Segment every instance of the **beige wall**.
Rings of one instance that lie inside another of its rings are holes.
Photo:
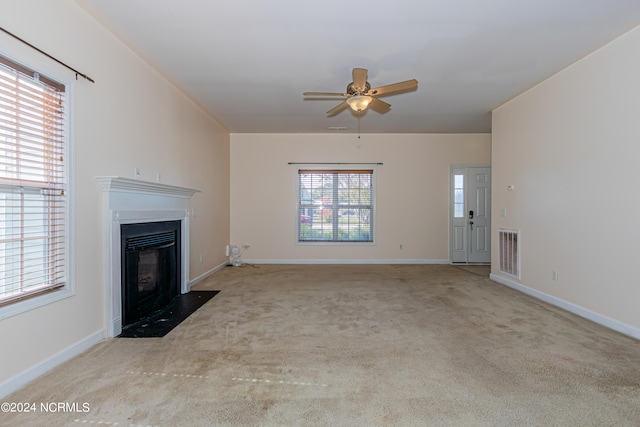
[[[353,134],[231,134],[231,240],[233,244],[251,244],[242,259],[264,262],[348,262],[353,261],[376,262],[444,262],[448,260],[449,173],[451,164],[490,164],[491,139],[489,134],[441,135],[416,135],[408,134],[386,135],[362,135],[360,139]],[[382,162],[376,169],[376,245],[296,245],[296,190],[297,168],[288,162]]]
[[[103,250],[106,244],[102,241],[101,196],[95,176],[114,175],[133,178],[134,168],[140,167],[143,180],[155,181],[158,172],[163,183],[200,189],[191,202],[199,214],[191,220],[191,278],[197,277],[225,262],[224,244],[229,241],[229,135],[223,128],[87,15],[72,1],[42,1],[17,0],[2,2],[2,26],[95,79],[95,84],[80,79],[75,83],[74,74],[5,35],[0,33],[0,51],[35,67],[53,70],[74,82],[75,180],[75,296],[16,316],[0,320],[2,347],[0,354],[0,385],[40,363],[48,364],[53,356],[102,331],[104,326]]]
[[[605,318],[609,318],[640,331],[640,287],[638,283],[638,242],[640,230],[634,223],[640,204],[638,195],[640,147],[640,31],[639,27],[497,109],[493,115],[493,230],[495,239],[499,227],[512,227],[522,230],[522,276],[520,284],[576,305]],[[497,260],[498,246],[494,244],[492,260]],[[492,273],[499,275],[497,262],[493,262]],[[507,217],[500,217],[497,213],[506,207]],[[558,273],[558,281],[551,280],[554,268]],[[515,185],[515,191],[507,191],[507,185]]]

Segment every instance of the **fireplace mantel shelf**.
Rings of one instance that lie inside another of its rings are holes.
[[[154,194],[189,198],[201,190],[198,190],[182,187],[152,182],[114,176],[99,176],[95,178],[104,192],[124,192]]]

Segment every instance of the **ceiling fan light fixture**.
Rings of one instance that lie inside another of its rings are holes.
[[[347,103],[352,110],[358,112],[366,110],[372,101],[372,97],[364,95],[356,95],[347,99]]]

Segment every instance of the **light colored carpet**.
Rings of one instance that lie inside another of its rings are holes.
[[[164,338],[106,340],[4,399],[9,402],[87,402],[89,412],[12,414],[0,413],[0,424],[22,426],[116,425],[173,426],[260,425],[379,426],[425,425],[448,426],[634,426],[640,425],[640,342],[624,336],[495,283],[478,273],[447,265],[264,265],[225,268],[199,284],[196,289],[220,289],[220,293]]]

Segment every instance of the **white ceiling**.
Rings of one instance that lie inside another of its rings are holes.
[[[491,132],[491,110],[600,47],[640,23],[640,0],[325,0],[317,2],[294,0],[75,0],[83,7],[165,75],[182,88],[232,133],[331,133],[330,127],[346,127],[348,132],[358,132],[358,117],[348,109],[331,118],[325,113],[340,102],[341,98],[304,100],[304,91],[343,92],[351,80],[351,70],[356,67],[369,69],[369,83],[375,87],[415,78],[420,82],[417,91],[386,96],[382,99],[393,106],[385,115],[369,110],[360,117],[361,133],[449,133]]]

